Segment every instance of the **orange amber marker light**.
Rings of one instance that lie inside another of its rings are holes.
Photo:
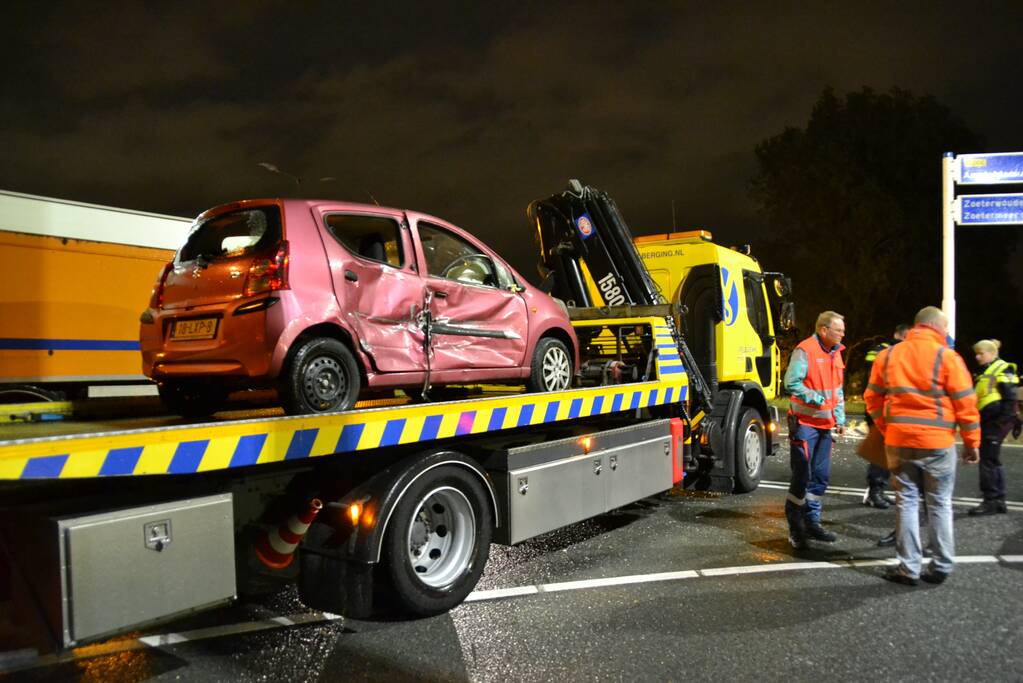
[[[773,432],[777,431],[777,424],[773,422],[769,422],[768,425],[768,431]]]
[[[584,451],[587,455],[590,451],[592,446],[592,437],[584,437],[580,440],[580,444]]]
[[[362,511],[361,505],[354,503],[349,506],[348,510],[348,514],[351,521],[353,525],[357,525],[359,521]]]

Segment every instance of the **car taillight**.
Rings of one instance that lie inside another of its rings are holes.
[[[149,304],[149,308],[158,309],[161,307],[163,299],[164,289],[166,279],[173,267],[173,262],[165,264],[153,287]]]
[[[273,259],[255,259],[250,266],[246,280],[244,294],[246,296],[285,289],[289,288],[288,281],[289,251],[287,241],[281,243]]]

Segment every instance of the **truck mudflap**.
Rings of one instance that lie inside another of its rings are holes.
[[[337,501],[330,502],[307,533],[300,551],[299,595],[307,606],[357,618],[369,616],[383,591],[377,580],[383,576],[385,586],[394,590],[389,597],[398,599],[406,609],[424,616],[443,612],[461,602],[478,580],[487,556],[492,528],[499,524],[498,502],[489,476],[475,460],[455,451],[441,450],[404,459],[372,477]],[[410,556],[409,546],[417,546],[422,552]],[[373,567],[383,561],[382,571],[374,572]]]

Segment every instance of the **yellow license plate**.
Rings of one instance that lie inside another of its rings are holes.
[[[175,340],[196,340],[211,339],[216,336],[218,318],[208,318],[206,319],[178,320],[173,324],[170,337]]]

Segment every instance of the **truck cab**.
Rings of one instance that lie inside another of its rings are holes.
[[[781,329],[792,328],[791,304],[786,300],[791,288],[788,279],[779,273],[765,273],[747,248],[728,248],[713,242],[711,232],[699,230],[636,237],[635,244],[654,281],[666,299],[677,306],[679,326],[685,335],[700,371],[715,392],[719,385],[744,382],[759,383],[766,400],[770,400],[778,396],[780,381],[780,354],[775,340]]]

